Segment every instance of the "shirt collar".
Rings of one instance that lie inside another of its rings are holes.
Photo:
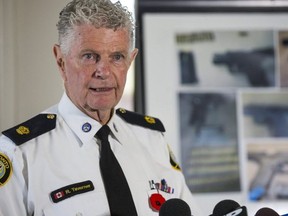
[[[68,94],[64,93],[59,103],[59,112],[60,114],[63,118],[66,123],[69,127],[81,141],[83,145],[84,144],[93,139],[96,132],[100,129],[102,125],[97,121],[93,119],[84,113],[76,107],[67,95]]]
[[[94,136],[96,133],[102,126],[99,122],[92,118],[87,115],[77,108],[70,99],[65,92],[64,93],[59,103],[59,112],[62,117],[71,130],[72,130],[79,139],[84,144],[94,139]],[[110,128],[113,136],[119,141],[119,136],[121,129],[121,125],[114,109],[112,116],[110,120],[107,124]]]

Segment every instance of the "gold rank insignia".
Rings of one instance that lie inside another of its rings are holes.
[[[122,108],[120,108],[116,110],[116,114],[118,115],[127,122],[131,124],[133,124],[148,128],[154,130],[160,131],[161,132],[165,132],[165,129],[161,121],[157,118],[152,117],[147,115],[143,115],[138,113],[129,111]]]
[[[12,164],[8,157],[5,154],[1,153],[0,154],[0,187],[4,186],[7,183],[11,176],[12,172]]]
[[[125,112],[126,114],[126,110],[123,108],[119,108],[118,111],[124,114]]]
[[[23,126],[19,126],[16,130],[16,132],[20,135],[25,135],[26,133],[26,135],[30,133],[30,131],[28,127]]]
[[[155,124],[156,122],[154,118],[149,116],[146,116],[144,117],[147,122],[151,124]]]
[[[56,114],[51,113],[47,113],[47,114],[42,113],[18,125],[7,130],[2,132],[2,134],[6,136],[12,140],[16,145],[20,145],[28,141],[48,132],[52,130],[56,127]]]
[[[56,116],[55,114],[47,114],[47,119],[49,119],[53,120]]]

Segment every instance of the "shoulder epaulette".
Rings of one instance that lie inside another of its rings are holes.
[[[120,116],[126,121],[129,123],[141,126],[155,130],[162,131],[160,132],[165,132],[165,129],[161,121],[157,118],[151,117],[152,116],[142,115],[141,114],[134,112],[128,111],[122,108],[120,108],[116,110],[116,114]]]
[[[3,134],[12,140],[16,145],[20,145],[28,141],[45,133],[55,128],[56,126],[56,115],[54,114],[40,114],[36,116],[27,121],[23,122],[23,123],[2,132],[2,134]]]

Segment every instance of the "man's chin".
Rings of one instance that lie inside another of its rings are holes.
[[[105,112],[110,111],[115,107],[112,105],[108,104],[104,104],[100,106],[98,103],[96,107],[96,105],[92,105],[86,104],[84,107],[86,111],[91,112]]]

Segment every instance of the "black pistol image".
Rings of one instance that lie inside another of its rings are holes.
[[[257,49],[250,51],[243,51],[239,50],[233,51],[228,51],[224,53],[218,53],[214,54],[213,59],[213,64],[218,65],[222,65],[227,66],[228,70],[231,74],[241,73],[245,75],[251,86],[258,87],[266,87],[275,85],[275,63],[274,48],[264,48],[262,49]]]
[[[248,105],[244,106],[244,114],[252,117],[253,121],[257,124],[262,125],[267,127],[270,133],[269,136],[276,137],[288,137],[288,104],[287,106],[279,105],[272,105],[256,104],[250,105]]]

